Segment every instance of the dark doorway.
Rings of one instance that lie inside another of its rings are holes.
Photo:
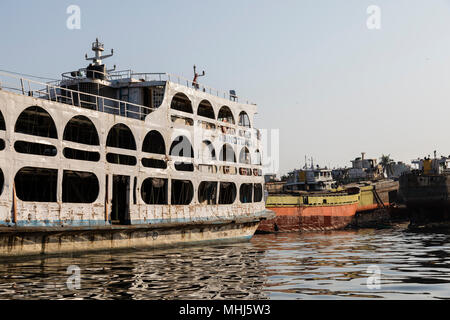
[[[114,175],[113,176],[112,204],[111,221],[112,224],[130,224],[130,214],[129,210],[130,202],[130,176]]]

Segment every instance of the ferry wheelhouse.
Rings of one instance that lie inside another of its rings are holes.
[[[103,55],[104,45],[97,40],[91,46],[96,56],[86,59],[92,61],[88,67],[63,74],[62,80],[55,82],[43,82],[9,73],[0,72],[0,173],[0,237],[0,254],[27,254],[124,247],[195,242],[209,240],[225,240],[248,239],[253,235],[261,219],[267,218],[263,197],[263,182],[259,131],[253,127],[256,105],[242,101],[232,89],[227,94],[199,84],[196,77],[191,81],[165,73],[135,73],[129,70],[123,71],[107,70],[102,60],[114,54]],[[33,234],[24,235],[23,230],[32,230]],[[20,248],[8,243],[22,243]],[[72,232],[69,239],[64,230]]]
[[[315,167],[311,166],[311,167],[293,171],[288,173],[288,178],[284,186],[284,190],[287,191],[303,190],[304,191],[312,191],[329,190],[336,187],[336,183],[332,176],[332,170],[327,168],[320,168],[319,166]]]

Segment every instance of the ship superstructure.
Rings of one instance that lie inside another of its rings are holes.
[[[130,71],[107,70],[103,60],[114,54],[103,56],[104,46],[97,40],[91,45],[95,55],[88,67],[63,74],[61,81],[47,83],[7,73],[0,73],[0,157],[3,161],[1,166],[0,225],[16,227],[76,227],[149,226],[174,230],[169,238],[159,238],[164,244],[182,242],[251,237],[258,224],[267,214],[264,204],[260,141],[259,131],[253,127],[256,105],[242,102],[233,89],[227,94],[200,84],[195,79],[191,81],[165,73],[137,73]],[[193,224],[202,225],[202,236],[191,230]]]
[[[318,166],[314,167],[310,167],[292,171],[288,173],[288,178],[284,186],[284,190],[289,191],[303,190],[304,191],[312,191],[329,190],[336,187],[335,182],[332,176],[332,170],[327,168],[322,168]]]

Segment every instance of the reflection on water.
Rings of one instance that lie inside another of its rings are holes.
[[[187,299],[306,299],[373,298],[408,299],[450,298],[450,235],[439,233],[407,233],[403,227],[381,230],[342,231],[323,233],[256,235],[250,242],[202,247],[185,247],[168,249],[107,253],[0,263],[0,299]],[[81,290],[68,290],[66,283],[68,278],[67,267],[75,264],[81,268]],[[380,289],[367,288],[368,266],[376,265],[381,272]]]

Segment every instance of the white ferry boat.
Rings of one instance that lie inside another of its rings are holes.
[[[193,81],[165,73],[135,73],[129,70],[125,71],[108,70],[102,60],[114,54],[103,55],[104,47],[97,39],[91,46],[96,56],[86,59],[92,61],[88,67],[63,74],[62,80],[55,82],[44,82],[12,73],[0,72],[0,256],[10,256],[167,245],[213,241],[250,239],[262,220],[273,216],[264,206],[260,139],[259,132],[253,125],[257,107],[249,102],[243,103],[232,89],[227,94],[199,84],[197,72]]]

